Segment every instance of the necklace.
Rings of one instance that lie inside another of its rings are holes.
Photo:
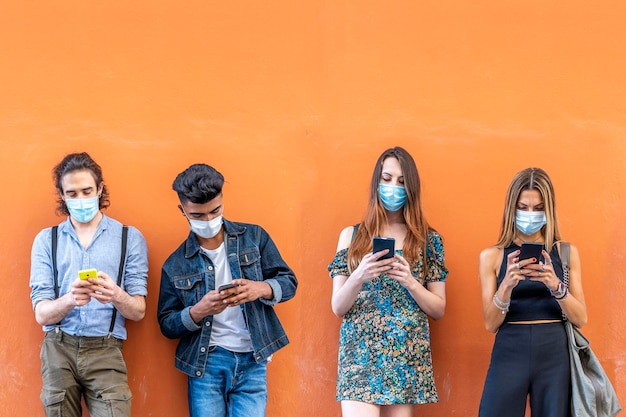
[[[524,240],[519,236],[516,235],[514,242],[519,246],[521,246],[522,243],[527,242],[534,243],[539,242],[543,242],[543,236],[539,235],[538,237],[533,240]]]

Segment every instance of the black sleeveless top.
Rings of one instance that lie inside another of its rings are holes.
[[[549,290],[542,282],[527,280],[522,280],[512,291],[509,311],[506,315],[504,322],[511,322],[537,320],[562,320],[562,311],[556,299],[551,295]],[[563,272],[562,263],[557,248],[556,243],[550,252],[550,256],[553,268],[558,278],[563,282]],[[498,288],[506,275],[507,261],[507,256],[514,251],[520,249],[520,246],[513,244],[504,249],[504,255],[497,280]]]

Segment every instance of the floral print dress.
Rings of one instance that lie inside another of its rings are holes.
[[[406,289],[383,273],[377,278],[363,285],[353,306],[344,316],[340,330],[337,391],[336,400],[351,400],[380,405],[399,404],[420,404],[438,402],[432,366],[428,318]],[[429,234],[427,253],[429,268],[428,276],[424,276],[423,256],[420,254],[411,274],[424,285],[430,282],[445,281],[447,273],[444,263],[444,251],[441,236],[432,230]],[[332,279],[338,275],[348,276],[347,248],[338,252],[328,267]]]

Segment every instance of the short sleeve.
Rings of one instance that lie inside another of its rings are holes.
[[[427,275],[425,278],[425,283],[436,282],[445,282],[448,274],[448,270],[445,266],[445,258],[443,242],[440,234],[431,230],[428,236],[429,241],[426,249]]]
[[[334,258],[327,268],[332,279],[333,278],[338,275],[347,276],[349,275],[347,261],[347,250],[349,249],[345,248],[336,253]]]

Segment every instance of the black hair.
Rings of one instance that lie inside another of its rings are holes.
[[[62,161],[55,166],[52,171],[54,183],[59,195],[57,202],[58,204],[56,212],[65,215],[70,214],[66,204],[62,197],[64,191],[62,187],[62,180],[65,175],[76,171],[85,170],[89,171],[92,175],[98,188],[102,184],[102,191],[99,200],[99,209],[105,209],[110,205],[109,194],[106,186],[104,185],[102,171],[101,167],[92,159],[88,153],[83,152],[81,153],[72,153],[65,156]]]
[[[173,190],[177,192],[179,198],[182,203],[189,202],[197,204],[203,204],[208,202],[221,194],[224,181],[223,175],[212,167],[206,164],[193,164],[177,176],[172,185]]]

